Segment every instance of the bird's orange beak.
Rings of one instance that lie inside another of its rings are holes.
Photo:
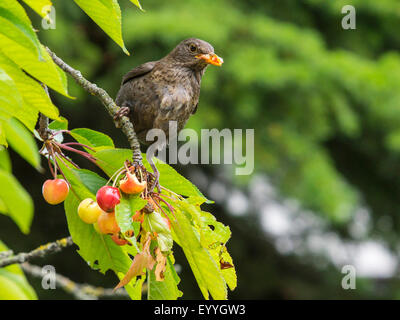
[[[211,54],[200,54],[195,57],[202,60],[203,60],[207,63],[216,66],[221,66],[223,63],[224,62],[222,58],[213,53],[209,53]]]

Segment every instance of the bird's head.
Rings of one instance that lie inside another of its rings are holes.
[[[183,41],[169,54],[169,57],[181,65],[196,70],[201,70],[208,66],[209,64],[217,66],[221,66],[223,63],[223,59],[217,56],[214,52],[214,48],[208,43],[199,39],[191,38]]]

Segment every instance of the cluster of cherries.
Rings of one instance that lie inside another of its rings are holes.
[[[139,182],[136,174],[127,169],[125,177],[119,181],[119,188],[107,185],[100,188],[96,195],[96,201],[91,198],[84,199],[78,206],[78,214],[81,220],[88,224],[93,224],[95,230],[101,234],[110,235],[113,241],[118,245],[125,245],[130,243],[121,233],[115,217],[115,206],[120,203],[121,194],[120,191],[129,195],[136,195],[142,193],[147,185],[146,181]],[[67,198],[69,191],[69,186],[65,179],[55,179],[51,180],[47,180],[43,185],[42,191],[44,199],[50,204],[58,204],[62,202]],[[139,219],[140,211],[132,217],[134,220]]]

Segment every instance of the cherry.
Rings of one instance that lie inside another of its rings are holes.
[[[131,174],[130,172],[127,172],[125,178],[120,181],[120,190],[127,194],[138,194],[142,192],[145,188],[147,184],[146,181],[139,182],[135,174]]]
[[[97,202],[101,209],[107,212],[113,212],[116,205],[120,203],[120,194],[118,188],[109,186],[102,186],[98,191],[96,195]]]
[[[100,215],[97,221],[98,228],[101,233],[104,234],[112,234],[110,235],[117,234],[120,230],[120,229],[115,218],[115,214],[114,212],[108,213],[103,211]]]
[[[101,209],[98,205],[93,199],[89,198],[85,199],[79,204],[78,209],[78,214],[82,221],[88,224],[92,224],[96,222],[97,222],[98,218],[103,211]]]
[[[50,204],[54,205],[58,204],[62,202],[67,198],[69,191],[69,186],[67,182],[63,179],[55,179],[53,180],[46,180],[43,185],[42,188],[42,193],[45,200]]]
[[[111,236],[111,238],[115,244],[120,245],[118,246],[123,246],[127,244],[130,244],[128,243],[130,242],[125,239],[119,237],[119,234],[115,234]]]

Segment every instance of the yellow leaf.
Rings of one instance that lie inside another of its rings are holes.
[[[22,0],[41,16],[44,17],[48,14],[48,10],[52,5],[52,4],[51,0]]]

